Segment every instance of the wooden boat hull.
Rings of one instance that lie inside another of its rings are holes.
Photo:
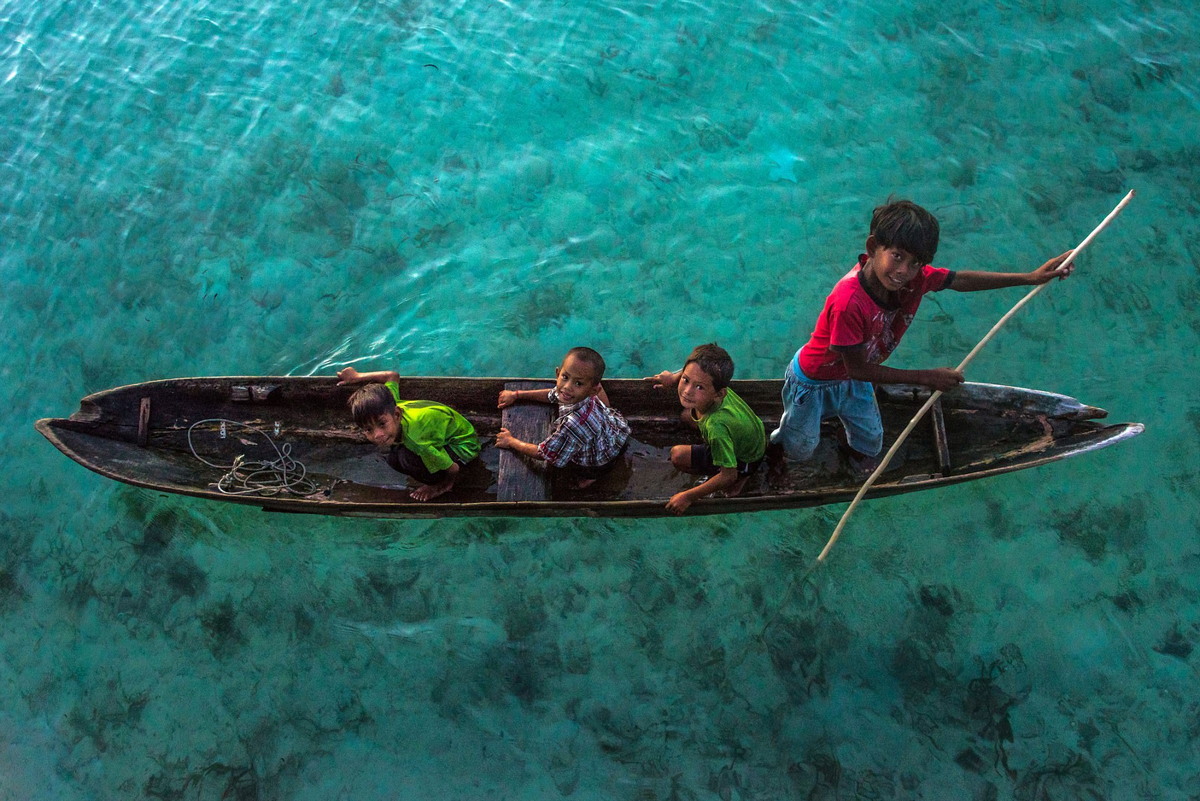
[[[624,413],[634,432],[624,465],[586,491],[567,487],[537,465],[492,447],[492,438],[506,420],[495,407],[498,393],[509,381],[534,379],[464,378],[406,378],[401,381],[402,396],[445,402],[471,419],[485,445],[480,460],[467,469],[453,492],[425,503],[411,500],[402,477],[386,466],[377,448],[363,440],[350,422],[345,402],[353,390],[325,377],[172,378],[90,394],[71,418],[38,420],[35,427],[66,455],[102,476],[147,489],[258,506],[269,511],[371,517],[515,516],[640,517],[667,515],[665,500],[696,481],[671,469],[667,457],[671,444],[698,441],[696,433],[681,423],[675,395],[630,378],[604,381],[613,406]],[[1101,448],[1142,433],[1141,423],[1101,424],[1107,412],[1055,393],[970,382],[943,397],[929,423],[918,428],[867,497],[876,497],[939,487],[1036,466]],[[812,464],[790,466],[782,477],[768,479],[764,468],[737,498],[702,498],[687,514],[734,513],[815,506],[851,500],[862,481],[840,468],[830,424]],[[275,453],[265,437],[241,426],[251,426],[285,445],[321,487],[308,495],[229,495],[216,487],[223,471],[203,463],[188,445],[189,428],[206,419],[191,432],[195,452],[220,465],[240,455],[257,461]],[[897,385],[878,388],[887,447],[929,395],[925,388]],[[735,381],[733,387],[773,429],[781,413],[780,380]],[[521,415],[521,406],[504,413]]]

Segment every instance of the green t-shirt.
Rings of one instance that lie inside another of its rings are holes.
[[[386,385],[395,399],[401,416],[401,444],[421,458],[422,462],[432,474],[451,467],[453,461],[445,450],[450,449],[463,460],[469,461],[479,455],[480,447],[474,428],[461,414],[445,405],[430,401],[413,400],[405,401],[400,399],[398,383],[388,381]]]
[[[711,450],[713,463],[719,467],[737,467],[739,463],[752,463],[762,458],[765,452],[765,434],[763,422],[732,389],[726,389],[724,398],[717,407],[698,421],[699,431]]]

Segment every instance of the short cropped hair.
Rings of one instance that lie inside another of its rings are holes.
[[[879,244],[886,248],[896,247],[909,252],[924,265],[932,262],[939,244],[940,227],[935,217],[924,208],[908,200],[893,200],[889,198],[888,202],[874,209],[869,232]]]
[[[362,428],[395,411],[397,407],[395,399],[388,387],[379,383],[372,383],[363,386],[352,394],[347,402],[356,425]]]
[[[734,372],[734,363],[728,352],[715,343],[708,343],[695,348],[685,361],[684,368],[694,362],[711,378],[714,389],[719,390],[726,388],[732,379]]]
[[[599,384],[602,379],[606,367],[605,362],[601,355],[596,351],[590,348],[581,346],[577,346],[570,349],[564,358],[573,356],[591,367],[594,373],[594,382]]]

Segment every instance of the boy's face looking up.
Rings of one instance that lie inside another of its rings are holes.
[[[560,367],[556,369],[556,389],[560,402],[565,405],[577,403],[598,392],[599,385],[595,378],[595,370],[591,365],[573,355],[568,355]]]
[[[400,433],[400,415],[398,410],[385,414],[362,426],[360,430],[369,441],[380,447],[387,447],[396,442]]]
[[[682,371],[677,387],[678,397],[684,409],[692,410],[699,416],[707,415],[725,396],[725,388],[718,390],[714,388],[712,377],[695,362],[689,362]]]
[[[917,276],[923,266],[915,255],[899,247],[884,247],[877,242],[873,236],[867,239],[867,250],[868,258],[862,270],[864,277],[871,288],[887,293],[897,292]]]

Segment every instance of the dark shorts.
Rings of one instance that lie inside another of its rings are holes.
[[[436,484],[448,478],[448,468],[433,474],[427,469],[419,456],[402,445],[393,445],[388,453],[387,460],[388,464],[395,470],[411,477],[424,484]],[[469,462],[450,450],[446,450],[448,454],[454,463],[461,468]]]
[[[614,458],[605,464],[597,466],[585,466],[573,463],[559,469],[566,474],[582,480],[594,480],[603,477],[622,461],[628,446],[628,439]]]
[[[691,461],[692,469],[701,474],[712,475],[719,473],[722,468],[714,464],[710,447],[706,444],[693,444],[691,448]],[[739,462],[737,466],[737,473],[739,477],[747,477],[754,474],[762,464],[763,459],[761,458],[753,462],[747,463]]]

